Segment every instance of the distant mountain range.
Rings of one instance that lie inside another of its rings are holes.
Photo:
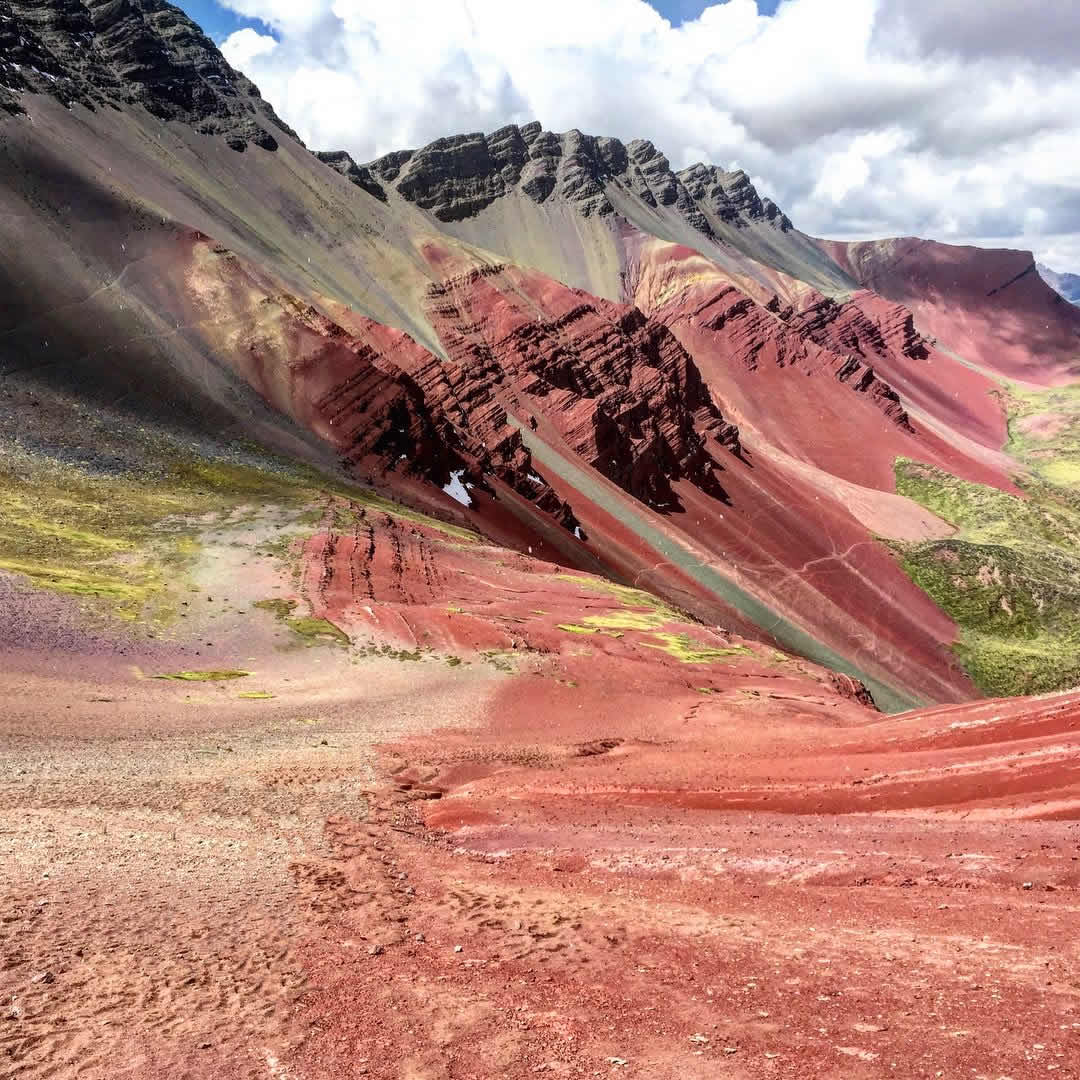
[[[1043,264],[1038,264],[1037,268],[1040,275],[1051,287],[1066,299],[1075,304],[1080,304],[1080,274],[1055,272]]]

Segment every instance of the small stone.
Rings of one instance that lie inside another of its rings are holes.
[[[732,1055],[738,1053],[738,1049],[739,1048],[735,1047],[728,1046],[723,1048],[723,1053],[727,1055]]]
[[[424,943],[426,939],[424,933],[417,933],[414,939],[416,943]]]
[[[197,1048],[201,1050],[205,1050],[210,1048],[212,1044],[208,1041],[205,1041],[198,1043]]]
[[[689,1036],[689,1041],[698,1044],[704,1044],[709,1042],[709,1038],[705,1035],[701,1033],[696,1033]]]
[[[455,953],[459,953],[463,952],[463,946],[461,945],[455,945],[454,947],[454,951]]]
[[[1022,888],[1025,890],[1031,890],[1033,887],[1033,882],[1028,882],[1022,883]]]
[[[369,955],[376,956],[381,955],[384,951],[384,947],[380,944],[372,944],[368,950]]]

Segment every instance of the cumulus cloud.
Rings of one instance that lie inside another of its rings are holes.
[[[548,0],[538,5],[507,4],[504,0],[395,0],[222,0],[229,8],[271,26],[273,37],[246,28],[228,37],[222,48],[314,149],[348,149],[359,162],[449,134],[539,119],[547,128],[651,139],[680,167],[698,160],[745,168],[805,231],[839,238],[915,234],[953,241],[1031,247],[1052,266],[1080,270],[1080,154],[1080,73],[1076,64],[1080,4],[1045,5],[1034,18],[1024,0],[784,0],[773,17],[760,16],[754,0],[730,0],[707,7],[698,18],[675,28],[643,0]]]

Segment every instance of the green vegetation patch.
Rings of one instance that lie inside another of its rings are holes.
[[[297,606],[297,602],[291,599],[271,598],[255,602],[253,606],[259,609],[269,611],[279,618],[284,619],[290,616]]]
[[[685,663],[708,663],[749,652],[741,646],[720,649],[695,641],[687,635],[660,631],[666,624],[691,622],[689,617],[648,592],[596,578],[561,573],[557,578],[614,598],[623,606],[601,614],[585,616],[578,623],[558,624],[558,630],[579,635],[603,634],[620,639],[627,632],[646,634],[654,641],[640,643],[647,647],[661,650]]]
[[[88,599],[102,611],[131,621],[140,618],[167,621],[176,615],[175,589],[181,587],[200,550],[199,536],[207,527],[207,520],[229,518],[254,503],[299,506],[316,496],[307,479],[251,466],[182,459],[180,452],[166,462],[149,460],[143,471],[98,472],[9,446],[0,447],[0,569],[22,575],[35,586]]]
[[[520,651],[489,650],[480,653],[481,658],[496,670],[510,674],[517,673],[517,662],[521,657]]]
[[[687,664],[702,664],[728,660],[737,656],[752,655],[751,650],[744,646],[738,645],[718,648],[698,641],[688,635],[663,632],[650,635],[661,644],[645,643],[645,647],[660,650]]]
[[[480,542],[476,534],[403,507],[362,489],[349,487],[308,467],[284,464],[263,453],[260,465],[194,457],[181,447],[157,445],[147,450],[138,469],[103,472],[0,444],[0,570],[22,575],[32,585],[85,599],[104,613],[130,620],[170,621],[178,614],[175,592],[188,586],[184,579],[200,552],[199,538],[211,522],[249,518],[269,505],[301,512],[301,525],[322,522],[327,507],[357,520],[363,507],[433,528],[462,541]],[[284,557],[301,533],[291,533],[263,545],[266,554]],[[306,633],[314,628],[302,625],[297,632]],[[315,636],[328,634],[323,626]]]
[[[254,603],[253,607],[271,612],[297,635],[307,640],[309,644],[332,643],[347,646],[351,643],[349,636],[342,630],[327,619],[308,616],[294,616],[293,613],[298,606],[296,600],[280,598],[269,598]]]
[[[901,458],[894,464],[898,490],[953,524],[959,530],[953,538],[915,543],[892,542],[906,572],[961,628],[953,650],[975,683],[987,694],[1006,695],[1046,692],[1080,684],[1080,512],[1073,494],[1038,479],[1025,481],[1026,499],[962,480],[934,467]]]
[[[557,624],[557,628],[565,632],[582,635],[587,635],[602,634],[614,638],[620,638],[624,636],[622,631],[615,629],[607,629],[597,625],[592,625],[592,616],[584,621],[590,625],[566,624]]]
[[[275,698],[275,694],[265,691],[250,691],[237,694],[238,699],[249,700],[270,700]]]
[[[296,634],[313,642],[329,641],[346,646],[350,644],[350,639],[346,633],[330,621],[323,618],[305,617],[293,617],[284,619],[286,625]]]
[[[1008,441],[1004,449],[1030,468],[1043,480],[1051,485],[1080,490],[1080,382],[1065,386],[1046,389],[1026,389],[1013,384],[1007,385],[1004,395],[1008,416]]]
[[[240,670],[210,670],[208,671],[184,671],[180,672],[154,675],[152,678],[160,680],[195,682],[226,681],[250,676],[251,672]]]
[[[589,577],[571,574],[558,574],[555,579],[573,583],[585,589],[614,597],[624,607],[640,608],[651,614],[655,625],[662,625],[666,622],[690,622],[689,616],[679,612],[656,596],[645,591],[617,584],[601,578]]]

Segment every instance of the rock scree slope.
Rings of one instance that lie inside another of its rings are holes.
[[[1072,944],[1080,814],[1076,574],[1080,488],[1080,312],[1043,281],[1029,253],[957,248],[909,238],[850,245],[808,237],[743,174],[700,163],[676,172],[655,144],[512,126],[357,163],[346,151],[310,151],[188,17],[163,0],[0,0],[0,709],[1,1077],[253,1077],[686,1076],[1077,1075],[1080,961]]]

